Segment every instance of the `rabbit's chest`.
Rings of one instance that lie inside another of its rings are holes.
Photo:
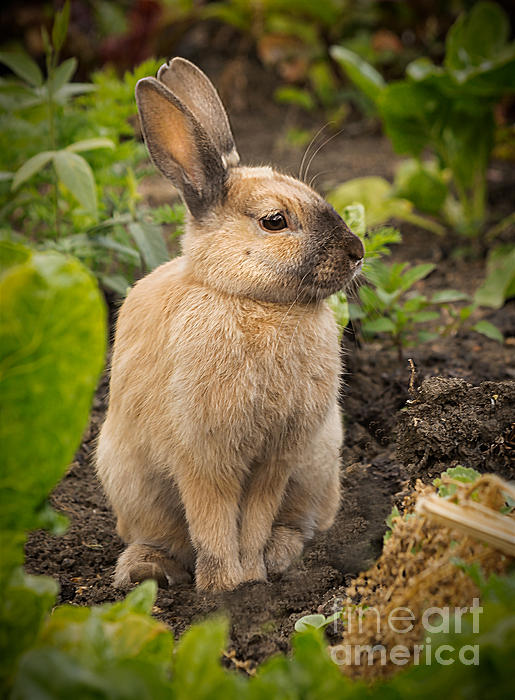
[[[188,405],[188,420],[194,420],[200,434],[230,442],[252,457],[261,456],[270,450],[288,450],[306,439],[320,425],[337,396],[339,381],[340,365],[337,333],[332,314],[313,326],[303,327],[295,322],[281,326],[260,324],[252,334],[249,328],[221,327],[217,330],[213,326],[201,352],[191,353],[192,363],[183,355],[178,368],[181,387],[176,399]]]

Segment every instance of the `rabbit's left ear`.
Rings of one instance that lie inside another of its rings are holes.
[[[185,104],[160,81],[153,78],[143,78],[136,84],[136,97],[144,138],[153,161],[161,171],[179,190],[192,215],[196,218],[201,217],[211,209],[223,198],[227,169],[220,153],[203,127]]]
[[[224,163],[228,167],[238,165],[240,159],[237,151],[227,115],[220,98],[214,86],[204,73],[192,63],[180,57],[176,57],[160,68],[157,75],[157,79],[168,87],[191,112],[202,126],[221,155]]]

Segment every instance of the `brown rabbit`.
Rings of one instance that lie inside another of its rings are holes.
[[[113,353],[109,411],[98,442],[97,471],[118,518],[118,532],[128,545],[117,562],[114,585],[122,587],[152,576],[162,585],[188,580],[193,570],[199,590],[228,590],[247,580],[265,580],[267,573],[284,571],[316,530],[325,530],[332,524],[339,504],[339,455],[343,430],[338,403],[340,363],[337,326],[325,299],[350,281],[362,264],[363,246],[330,205],[304,183],[266,167],[241,168],[225,110],[212,84],[200,70],[184,59],[176,58],[160,68],[157,78],[145,78],[136,85],[136,96],[145,140],[153,161],[180,191],[189,211],[181,256],[159,267],[135,285],[120,308]]]

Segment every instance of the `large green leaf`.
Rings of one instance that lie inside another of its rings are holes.
[[[8,242],[0,242],[3,269],[0,279],[0,378],[2,466],[0,481],[0,530],[18,532],[37,526],[39,518],[38,512],[72,458],[87,420],[92,395],[104,360],[105,344],[105,311],[96,283],[88,271],[77,261],[56,253],[31,253],[22,247]]]
[[[94,177],[91,167],[84,158],[68,150],[62,150],[54,153],[54,164],[60,181],[65,185],[84,208],[96,217],[97,213],[97,196]]]
[[[434,88],[418,83],[413,83],[406,81],[400,81],[389,84],[380,94],[378,102],[380,113],[384,121],[385,130],[392,142],[394,148],[398,153],[419,156],[430,140],[435,121],[443,111],[442,98]]]
[[[165,244],[160,227],[150,223],[144,222],[131,222],[128,227],[129,231],[137,246],[149,271],[169,260],[170,257]]]
[[[22,184],[46,166],[54,156],[55,152],[53,151],[45,151],[37,154],[25,162],[17,171],[14,176],[12,184],[12,190],[17,189]]]
[[[433,162],[423,163],[414,159],[407,159],[401,163],[396,172],[395,176],[394,189],[396,196],[411,201],[419,211],[431,214],[438,214],[441,210],[448,194],[448,188],[442,173]]]
[[[333,46],[330,50],[331,55],[344,69],[354,84],[368,97],[376,103],[385,85],[383,78],[373,66],[364,60],[357,54],[352,51],[341,46]]]
[[[11,577],[7,586],[2,585],[2,593],[0,601],[0,687],[6,683],[15,672],[15,661],[19,655],[33,644],[37,636],[41,625],[55,603],[58,587],[57,583],[52,579],[42,576],[30,576],[17,569]]]
[[[364,206],[366,214],[366,221],[367,227],[373,227],[383,223],[393,218],[410,222],[438,234],[443,233],[443,228],[438,224],[413,212],[413,204],[407,200],[395,196],[394,187],[382,177],[372,176],[349,180],[328,193],[327,199],[344,219],[347,208],[358,203]]]
[[[77,59],[73,57],[66,60],[56,68],[53,77],[52,88],[54,92],[57,92],[63,88],[71,79],[77,68]]]
[[[470,11],[461,15],[448,32],[446,40],[446,46],[445,67],[457,73],[463,71],[467,72],[471,68],[496,59],[506,47],[510,29],[508,19],[505,12],[495,2],[477,2]]]
[[[506,300],[515,294],[515,248],[509,248],[501,246],[492,252],[489,256],[487,267],[487,275],[484,281],[474,295],[474,300],[477,304],[494,308],[501,308],[504,304]]]
[[[9,67],[16,75],[35,87],[40,87],[43,83],[43,75],[37,63],[25,52],[10,52],[4,51],[0,53],[0,62]]]
[[[95,138],[87,139],[75,142],[66,147],[66,150],[74,153],[97,149],[106,148],[114,149],[115,145],[111,139],[101,137]]]
[[[227,625],[224,620],[213,620],[206,624],[193,626],[183,635],[177,648],[174,660],[173,675],[174,697],[178,700],[189,700],[193,697],[197,700],[202,700],[223,698],[229,700],[235,700],[240,697],[238,691],[240,684],[237,676],[228,674],[226,670],[221,667],[220,659],[226,643]]]

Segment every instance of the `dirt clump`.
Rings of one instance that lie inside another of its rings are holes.
[[[421,478],[426,481],[436,476],[447,468],[462,464],[482,472],[495,472],[511,480],[515,475],[515,381],[485,381],[475,386],[460,378],[430,377],[423,381],[414,400],[408,401],[405,410],[400,413],[397,429],[397,457],[404,464],[410,479]]]

